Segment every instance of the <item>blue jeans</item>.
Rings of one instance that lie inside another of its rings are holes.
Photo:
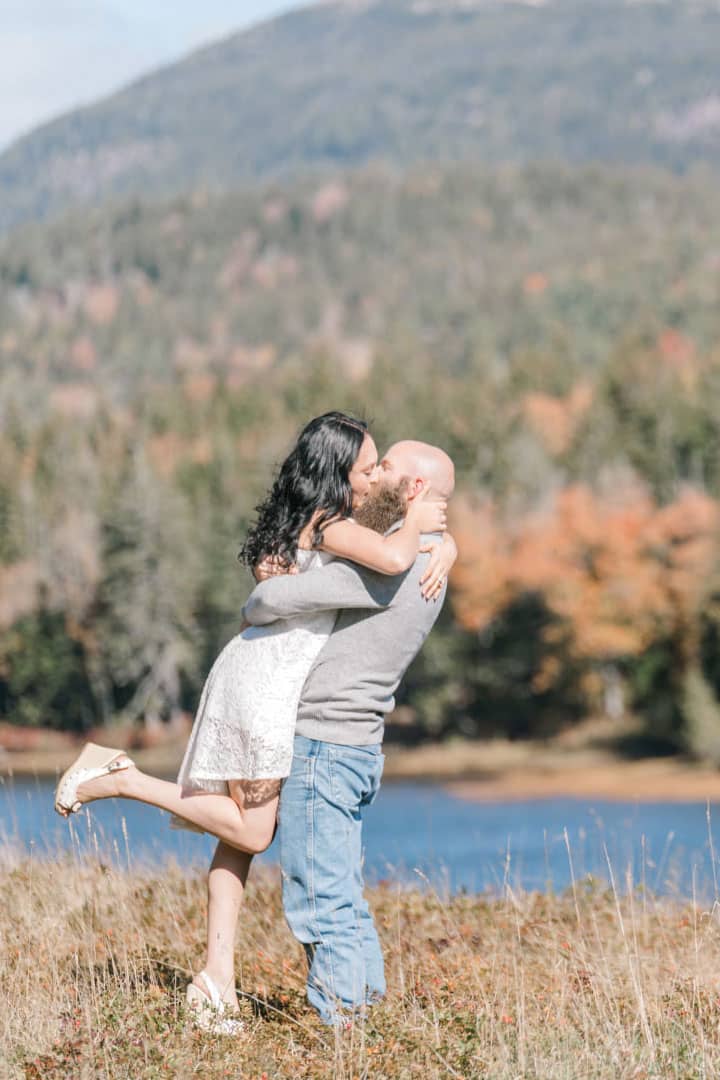
[[[339,1023],[344,1014],[360,1009],[385,995],[384,964],[376,929],[363,893],[361,829],[364,809],[374,800],[380,785],[384,759],[380,745],[358,747],[333,744],[296,736],[292,769],[282,788],[280,804],[280,852],[284,910],[290,929],[305,948],[309,969],[307,984],[307,998],[327,1024]]]

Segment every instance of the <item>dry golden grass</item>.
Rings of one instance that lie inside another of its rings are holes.
[[[434,894],[380,887],[370,894],[386,954],[389,994],[364,1023],[338,1036],[319,1025],[304,999],[304,956],[284,925],[277,878],[270,870],[253,873],[237,951],[248,1033],[240,1039],[206,1035],[185,1022],[183,987],[202,956],[205,904],[203,876],[175,866],[131,870],[65,857],[40,862],[7,849],[1,853],[0,942],[0,1059],[3,1079],[110,1078],[336,1078],[561,1078],[707,1078],[720,1075],[720,941],[715,914],[694,904],[655,900],[641,893],[619,899],[613,889],[583,881],[561,896],[507,893],[502,897],[457,896],[448,900]]]

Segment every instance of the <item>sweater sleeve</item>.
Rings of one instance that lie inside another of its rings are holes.
[[[296,575],[280,575],[258,584],[247,600],[242,613],[245,620],[253,626],[263,626],[278,620],[326,610],[353,609],[379,610],[388,607],[407,574],[381,575],[354,564],[337,559],[320,568]]]

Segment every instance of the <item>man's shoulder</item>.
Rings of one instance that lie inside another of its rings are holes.
[[[438,532],[434,532],[430,533],[421,533],[421,544],[423,545],[432,542],[436,542],[441,543],[443,539],[443,535]]]

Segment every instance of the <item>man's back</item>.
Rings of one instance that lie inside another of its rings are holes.
[[[342,608],[330,637],[315,661],[305,682],[298,711],[297,733],[308,738],[349,745],[368,745],[382,741],[385,715],[394,708],[394,694],[407,668],[422,646],[440,612],[445,594],[437,601],[425,601],[419,583],[429,557],[420,553],[411,568],[403,575],[388,577],[355,565],[343,564],[362,578],[367,590],[384,605],[371,611],[347,607]],[[332,563],[321,572],[331,571]]]
[[[305,682],[298,711],[297,734],[314,739],[356,746],[370,745],[382,741],[385,714],[393,708],[395,689],[439,615],[445,595],[445,587],[438,601],[425,601],[419,583],[430,555],[419,553],[412,567],[402,575],[387,576],[339,559],[319,569],[294,576],[278,576],[256,587],[243,612],[250,623],[260,625],[321,610],[336,609],[339,614],[330,637],[318,655]]]

